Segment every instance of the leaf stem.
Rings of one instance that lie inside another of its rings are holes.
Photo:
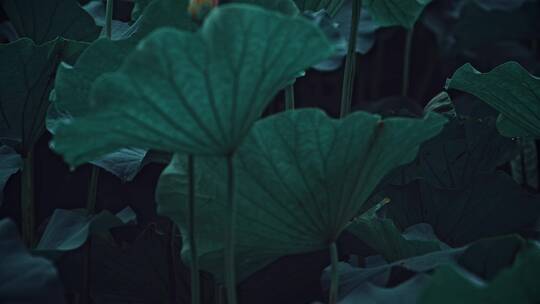
[[[222,284],[216,284],[215,287],[215,295],[216,293],[215,300],[215,304],[224,304],[223,286]]]
[[[234,153],[227,155],[227,179],[228,187],[227,191],[228,201],[228,224],[226,228],[225,245],[225,282],[227,297],[227,304],[237,304],[236,285],[235,262],[235,234],[236,212],[236,206],[234,197],[235,189],[235,180],[233,164],[233,157]]]
[[[88,215],[90,216],[95,214],[96,210],[97,192],[97,188],[99,176],[99,167],[95,166],[92,166],[91,176],[90,177],[87,198],[87,205],[86,210]]]
[[[405,47],[404,51],[402,79],[402,90],[401,92],[403,97],[407,97],[409,92],[410,65],[412,45],[414,32],[414,27],[406,31],[406,36]]]
[[[112,35],[112,24],[114,5],[114,0],[107,0],[106,4],[105,29],[105,34],[108,39],[111,39]]]
[[[91,261],[90,257],[91,253],[91,236],[89,235],[85,245],[84,246],[83,259],[82,282],[82,287],[80,299],[79,303],[83,304],[90,303],[90,273],[89,268],[90,270],[91,264],[90,266]]]
[[[285,109],[288,110],[294,110],[295,108],[295,101],[294,84],[290,84],[292,85],[288,85],[285,89]]]
[[[85,304],[90,302],[90,268],[91,258],[90,260],[91,252],[91,235],[89,235],[84,248],[83,258],[82,281],[82,289],[80,301],[81,304]],[[96,210],[97,192],[99,173],[99,168],[96,166],[92,166],[92,169],[88,186],[87,200],[87,204],[86,208],[87,216],[91,216],[95,214]]]
[[[339,259],[338,256],[338,252],[337,247],[335,242],[332,242],[330,245],[331,268],[331,282],[329,298],[329,304],[337,304],[338,294],[339,279],[338,268]]]
[[[169,292],[170,304],[173,304],[177,302],[177,290],[176,288],[178,280],[177,279],[177,261],[176,259],[177,253],[175,244],[176,240],[176,227],[175,223],[171,219],[168,235],[168,249],[169,279]]]
[[[342,90],[341,101],[340,117],[344,117],[350,113],[353,93],[353,87],[356,69],[356,40],[358,31],[358,27],[362,6],[362,0],[353,0],[353,3],[350,32],[345,67]]]
[[[191,290],[192,304],[200,304],[200,283],[199,266],[197,249],[196,242],[196,227],[195,218],[196,220],[195,211],[195,189],[194,166],[194,159],[193,155],[188,155],[187,159],[188,173],[188,214],[189,236],[188,234],[191,257]]]
[[[23,165],[21,173],[21,211],[22,233],[23,240],[28,248],[33,248],[35,241],[35,215],[34,192],[34,169],[33,148],[30,148],[25,156],[23,156]]]

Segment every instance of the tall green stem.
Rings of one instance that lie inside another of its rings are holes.
[[[29,148],[28,153],[23,158],[23,165],[21,175],[21,211],[22,233],[23,240],[28,247],[31,248],[35,245],[35,216],[34,193],[33,148]]]
[[[227,169],[228,195],[228,224],[226,228],[225,247],[225,282],[227,297],[227,304],[237,304],[236,287],[235,262],[235,234],[236,212],[236,206],[234,197],[235,189],[235,179],[233,167],[233,153],[227,156]]]
[[[216,293],[215,300],[215,304],[224,304],[223,285],[221,284],[216,284],[215,287],[215,295]]]
[[[168,235],[168,243],[167,247],[168,251],[168,262],[169,288],[169,303],[173,304],[177,303],[177,260],[176,239],[176,226],[174,222],[170,220],[170,225]]]
[[[332,242],[330,245],[331,268],[331,283],[329,297],[329,304],[335,304],[337,303],[338,295],[339,277],[338,270],[338,265],[339,261],[338,256],[338,252],[337,247],[335,242]]]
[[[294,84],[290,84],[292,85],[288,85],[285,89],[285,109],[288,110],[294,110],[295,106],[295,99],[294,88]]]
[[[353,6],[352,11],[351,24],[348,47],[343,82],[341,100],[341,104],[340,117],[344,117],[350,113],[352,100],[354,80],[356,69],[356,41],[358,30],[358,26],[361,12],[362,0],[353,0]]]
[[[411,55],[412,46],[414,31],[414,27],[407,31],[405,45],[403,64],[402,85],[402,96],[407,98],[409,89],[410,67]]]
[[[90,234],[85,245],[85,250],[83,254],[82,285],[82,291],[80,301],[79,303],[84,304],[89,303],[90,299],[90,272],[91,254],[92,240]],[[99,176],[99,168],[96,166],[92,166],[88,189],[86,207],[86,212],[88,216],[93,216],[96,211],[97,191]],[[111,39],[112,35],[113,0],[107,0],[106,4],[105,29],[105,34],[108,39]]]
[[[196,220],[195,211],[195,196],[194,159],[192,155],[188,155],[187,163],[188,165],[188,210],[189,216],[188,220],[189,230],[189,242],[191,257],[191,295],[193,304],[200,304],[200,285],[199,266],[197,249],[196,242],[196,227],[195,218]]]
[[[91,258],[90,260],[91,252],[91,236],[88,236],[88,239],[85,245],[84,249],[83,258],[82,281],[82,290],[79,304],[85,304],[90,302],[90,266]],[[94,215],[96,211],[97,191],[99,175],[99,168],[93,165],[89,181],[88,187],[87,200],[86,211],[88,216]]]
[[[106,4],[105,29],[105,34],[107,38],[111,39],[112,35],[112,29],[113,9],[114,0],[107,0]]]
[[[86,210],[88,215],[94,215],[96,210],[97,193],[97,189],[99,176],[99,168],[96,166],[92,166],[91,176],[90,177],[88,189],[87,200],[87,205]]]

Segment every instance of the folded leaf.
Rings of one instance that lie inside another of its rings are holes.
[[[480,240],[465,247],[454,249],[448,248],[444,250],[405,259],[392,263],[373,266],[368,266],[364,268],[356,267],[343,263],[339,263],[340,287],[340,294],[343,299],[340,304],[359,303],[359,301],[372,301],[367,303],[407,303],[416,304],[422,296],[425,289],[432,284],[441,284],[437,272],[439,268],[450,267],[463,273],[471,271],[480,276],[477,280],[490,280],[503,272],[514,263],[515,257],[531,247],[525,240],[515,235],[508,235],[500,237]],[[328,290],[330,276],[328,267],[323,274],[322,279],[323,288]],[[446,292],[462,292],[460,288],[454,287]],[[434,269],[436,273],[434,277],[430,275]],[[451,303],[463,303],[454,299]],[[441,281],[445,284],[450,284],[450,281]],[[440,303],[432,299],[430,303]],[[472,299],[464,298],[463,301],[469,301]],[[370,260],[369,256],[366,260]]]
[[[399,231],[391,219],[386,219],[374,217],[368,217],[362,216],[353,222],[347,230],[353,234],[385,258],[386,261],[391,262],[431,252],[440,250],[444,245],[435,238],[431,226],[427,225],[431,231],[429,235],[423,231],[424,236],[430,236],[434,239],[409,239]],[[418,225],[410,227],[418,229]]]
[[[37,246],[33,251],[34,253],[53,259],[60,257],[63,253],[74,250],[80,247],[85,243],[92,233],[99,234],[108,233],[109,229],[120,226],[135,218],[135,215],[131,209],[126,208],[124,212],[131,215],[124,220],[107,211],[103,211],[98,214],[91,216],[88,215],[86,210],[72,210],[56,209],[51,217],[43,234]]]
[[[429,253],[397,261],[392,263],[365,267],[354,267],[349,264],[341,262],[338,267],[340,289],[339,290],[340,296],[345,303],[355,303],[351,301],[358,296],[365,297],[367,292],[369,294],[374,292],[374,296],[383,295],[387,292],[394,293],[389,290],[384,291],[391,283],[391,279],[396,280],[403,279],[399,274],[400,270],[409,273],[416,274],[416,276],[423,276],[437,267],[443,265],[456,263],[457,259],[466,252],[467,248],[457,248],[434,252]],[[328,267],[323,274],[321,279],[324,289],[328,289],[330,282],[330,275]],[[416,298],[418,294],[425,285],[421,285],[417,290],[411,290],[411,297]]]

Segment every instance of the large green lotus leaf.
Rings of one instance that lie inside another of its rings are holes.
[[[345,1],[346,0],[294,0],[295,3],[299,10],[303,12],[306,11],[310,11],[314,12],[324,9],[330,16],[334,16],[338,12]]]
[[[158,30],[145,39],[124,63],[118,72],[102,76],[93,86],[92,95],[95,106],[88,114],[58,130],[53,147],[62,154],[69,163],[78,165],[125,146],[210,155],[225,155],[234,151],[274,95],[306,68],[330,55],[333,50],[321,31],[302,17],[290,17],[254,6],[232,4],[213,9],[201,30],[196,33],[183,32],[171,29]],[[81,140],[85,137],[96,140]]]
[[[55,99],[47,119],[47,128],[54,133],[57,126],[62,120],[68,120],[83,115],[88,111],[90,106],[89,95],[92,84],[100,76],[109,72],[114,72],[118,70],[128,55],[144,37],[155,30],[162,27],[173,27],[181,30],[194,31],[198,29],[199,25],[193,21],[187,10],[189,0],[154,0],[144,9],[144,13],[133,25],[122,39],[114,40],[103,38],[96,40],[82,53],[75,65],[61,65],[58,69],[55,84]],[[266,2],[259,0],[244,0],[243,2],[261,5],[269,9],[273,8],[288,7],[289,0]]]
[[[539,196],[527,193],[506,174],[502,172],[490,172],[476,175],[467,188],[445,189],[436,187],[423,180],[417,180],[407,185],[399,186],[386,186],[382,191],[392,200],[386,206],[389,218],[393,219],[399,229],[403,229],[418,223],[427,223],[432,225],[437,236],[445,243],[451,246],[461,246],[482,238],[511,233],[517,233],[533,226],[540,216]]]
[[[47,129],[54,133],[59,123],[85,114],[89,110],[90,104],[89,96],[92,84],[100,76],[109,72],[114,72],[118,70],[128,55],[144,37],[155,30],[162,27],[173,27],[181,30],[194,31],[198,29],[199,25],[193,21],[187,10],[189,0],[155,0],[148,4],[143,14],[133,25],[123,38],[118,40],[112,40],[104,38],[96,40],[82,53],[74,66],[63,64],[59,66],[55,82],[55,96],[54,101],[50,108],[47,118]],[[244,2],[261,5],[269,9],[282,7],[287,8],[286,3],[291,1],[286,0],[269,3],[258,0],[245,0]],[[272,7],[272,3],[277,6]],[[276,5],[282,3],[280,7]]]
[[[73,40],[90,42],[98,37],[100,29],[96,25],[92,17],[83,10],[75,0],[1,0],[0,3],[6,14],[18,33],[19,37],[27,37],[33,40],[37,44],[42,44],[60,37]]]
[[[152,2],[144,12],[143,16],[132,26],[124,38],[120,40],[98,39],[87,48],[81,55],[76,64],[72,66],[65,64],[59,66],[55,81],[54,98],[47,115],[47,128],[51,133],[55,133],[59,123],[70,121],[88,112],[90,107],[89,93],[93,82],[102,74],[118,70],[125,58],[136,46],[138,42],[150,32],[161,27],[168,26],[188,30],[194,30],[198,27],[191,19],[187,12],[187,0],[160,0]],[[90,162],[119,177],[122,181],[128,181],[134,178],[143,165],[142,162],[146,153],[145,149],[129,148],[122,148]]]
[[[2,68],[0,72],[0,81],[1,85],[0,96],[0,141],[16,148],[19,152],[24,151],[33,145],[45,129],[45,117],[49,101],[49,94],[54,82],[55,73],[58,63],[63,60],[72,62],[88,44],[59,38],[41,45],[35,45],[29,38],[22,38],[12,43],[0,45],[0,64]]]
[[[105,73],[117,71],[127,56],[145,36],[156,29],[162,27],[173,27],[184,30],[195,30],[199,27],[193,22],[187,12],[188,0],[155,0],[145,10],[143,16],[131,27],[131,31],[128,36],[120,40],[99,39],[92,43],[81,55],[74,66],[63,64],[58,69],[55,84],[55,98],[48,117],[47,126],[50,131],[54,133],[59,121],[71,119],[85,114],[90,108],[89,94],[92,84],[97,78]]]
[[[56,303],[60,304],[65,303],[63,289],[55,268],[51,262],[41,257],[35,257],[29,254],[19,237],[19,233],[15,223],[8,219],[0,220],[0,299],[2,299],[2,303],[26,303],[30,304],[47,303]]]
[[[443,266],[436,270],[434,276],[421,297],[419,303],[424,304],[438,303],[443,304],[449,303],[478,304],[499,304],[506,303],[527,304],[538,303],[540,300],[540,290],[538,287],[538,273],[540,270],[540,250],[535,245],[534,247],[523,251],[518,254],[512,267],[501,271],[494,279],[489,282],[479,282],[476,278],[453,267],[449,266]]]
[[[498,126],[499,130],[502,135],[540,138],[540,78],[534,76],[527,72],[522,66],[515,62],[508,62],[495,68],[491,71],[487,73],[482,73],[478,71],[470,64],[466,64],[457,70],[447,84],[447,88],[460,90],[476,96],[500,112],[503,117]]]
[[[518,151],[515,141],[502,136],[496,131],[494,119],[487,118],[481,120],[466,118],[450,119],[450,121],[439,135],[423,144],[414,162],[399,168],[389,178],[390,183],[397,185],[407,184],[417,179],[422,179],[435,187],[453,189],[468,187],[478,174],[494,172],[498,166],[502,165],[514,158]]]
[[[355,112],[343,120],[331,119],[320,110],[309,109],[281,113],[257,122],[247,138],[237,151],[234,161],[237,183],[235,201],[238,206],[237,241],[236,247],[239,263],[239,279],[243,278],[279,256],[309,252],[325,248],[336,239],[354,217],[365,208],[365,202],[382,177],[390,170],[413,159],[421,142],[437,134],[447,120],[434,113],[423,119],[394,118],[383,120],[378,116],[363,112]],[[226,167],[222,158],[198,160],[196,165],[199,176],[198,196],[196,221],[200,223],[197,238],[202,267],[216,274],[222,273],[223,230],[225,232],[226,190]],[[186,178],[181,159],[177,155],[161,177],[157,191],[159,213],[171,217],[185,232],[187,211],[182,203],[186,198]],[[188,257],[189,247],[185,246],[183,252]]]
[[[431,0],[363,0],[363,5],[369,9],[376,22],[381,26],[385,27],[392,26],[402,26],[406,28],[412,28],[422,12],[425,6],[431,2]]]
[[[6,184],[10,177],[21,169],[22,165],[22,161],[20,155],[15,152],[11,147],[3,145],[5,146],[0,146],[0,206],[2,205],[3,197],[3,191]]]

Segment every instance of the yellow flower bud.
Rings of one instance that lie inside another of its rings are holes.
[[[190,0],[190,3],[188,7],[188,12],[191,14],[192,18],[197,19],[199,20],[204,18],[212,8],[218,5],[219,1],[220,0]]]

